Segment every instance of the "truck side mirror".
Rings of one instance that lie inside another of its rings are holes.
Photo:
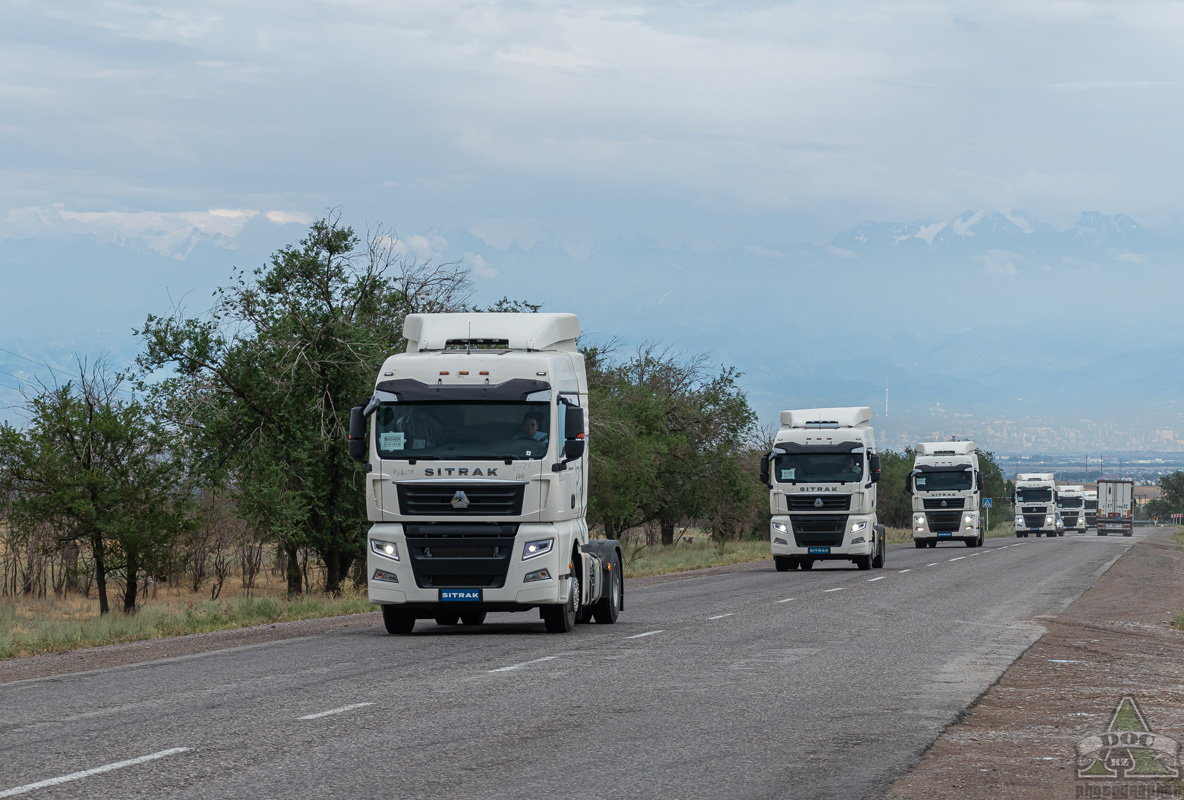
[[[572,461],[577,460],[583,456],[585,449],[585,440],[581,438],[577,439],[569,439],[565,441],[563,453],[565,461]]]
[[[909,495],[913,494],[913,476],[910,472],[910,474],[906,475],[904,485],[904,492]]]
[[[770,456],[766,454],[761,457],[759,478],[763,485],[770,485],[770,476],[769,472],[770,460]]]
[[[984,480],[983,473],[980,471],[976,473],[977,479],[977,485],[978,491],[982,491],[984,487]]]
[[[565,437],[569,440],[581,439],[585,432],[584,414],[582,408],[578,406],[565,405]]]
[[[880,481],[881,475],[881,464],[879,454],[872,454],[869,459],[870,479],[871,483],[876,483]]]
[[[368,446],[368,442],[366,438],[366,425],[365,406],[360,405],[351,407],[348,443],[348,451],[351,458],[357,462],[362,463],[366,461]]]

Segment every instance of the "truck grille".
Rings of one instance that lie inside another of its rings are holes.
[[[848,515],[819,515],[791,515],[790,519],[796,544],[800,547],[817,546],[838,546],[843,544]]]
[[[1043,516],[1047,513],[1043,507],[1023,507],[1023,514],[1039,514]]]
[[[1076,527],[1078,523],[1079,513],[1077,512],[1062,512],[1062,515],[1064,523],[1067,528]]]
[[[417,585],[421,588],[499,588],[504,586],[516,542],[517,524],[478,523],[429,523],[405,525],[405,534],[409,560]]]
[[[953,511],[928,511],[926,514],[929,530],[935,532],[957,532],[960,528],[963,513],[959,510]]]
[[[965,498],[960,497],[956,498],[925,498],[923,501],[925,510],[963,509]]]
[[[851,495],[847,494],[823,495],[813,495],[798,494],[794,495],[787,495],[788,507],[789,511],[846,511],[850,509]],[[821,505],[816,504],[821,500]]]
[[[504,483],[480,484],[397,484],[399,508],[402,514],[412,516],[503,516],[521,515],[525,485]],[[468,505],[460,508],[454,506],[454,500],[463,500]]]
[[[1026,528],[1042,528],[1044,525],[1046,515],[1042,513],[1038,514],[1029,514],[1025,513],[1023,516]]]

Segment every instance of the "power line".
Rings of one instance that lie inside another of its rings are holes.
[[[57,371],[53,368],[43,361],[40,362],[4,348],[0,348],[0,352],[6,353],[34,364],[44,367],[49,370],[52,374],[56,375]]]

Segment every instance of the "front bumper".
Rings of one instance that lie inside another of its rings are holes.
[[[476,575],[474,580],[466,582],[464,574],[450,574],[446,586],[438,585],[425,576],[425,564],[441,557],[432,553],[424,554],[422,545],[417,554],[418,571],[412,564],[413,558],[405,527],[402,523],[376,523],[369,531],[367,543],[367,572],[369,601],[374,604],[405,605],[427,609],[446,606],[451,610],[524,610],[533,606],[559,604],[567,601],[570,543],[561,540],[559,532],[550,524],[522,523],[513,539],[503,581],[498,574],[492,582],[487,575]],[[552,538],[556,541],[549,552],[524,560],[522,554],[526,542]],[[398,559],[374,553],[370,540],[393,543],[397,549]],[[479,600],[446,600],[458,590],[479,592]],[[548,577],[527,582],[526,575],[546,569]],[[472,570],[476,573],[484,568],[477,566]],[[413,541],[422,542],[422,538],[413,537]]]
[[[820,560],[848,560],[854,557],[871,555],[874,551],[875,518],[867,515],[847,515],[842,535],[826,541],[800,542],[789,516],[775,516],[770,523],[771,550],[774,556],[790,556]]]

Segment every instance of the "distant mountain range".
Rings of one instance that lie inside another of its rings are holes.
[[[543,233],[523,242],[461,230],[421,231],[405,240],[415,257],[473,264],[477,302],[491,302],[504,295],[578,313],[588,338],[602,343],[617,337],[627,349],[647,340],[690,353],[709,352],[715,361],[740,368],[750,401],[763,419],[773,420],[781,408],[821,405],[869,405],[882,416],[887,384],[893,430],[922,440],[940,424],[1000,419],[1107,424],[1116,448],[1137,428],[1184,428],[1175,399],[1183,396],[1184,284],[1184,229],[1152,230],[1121,214],[1083,213],[1069,229],[1058,229],[1022,212],[967,211],[954,219],[861,223],[820,244],[782,241],[773,233],[761,241],[711,241],[709,232],[696,232],[695,245],[661,243],[644,235],[605,237]],[[163,215],[153,218],[75,214],[68,219],[43,213],[9,218],[0,230],[0,263],[7,289],[0,296],[0,348],[57,365],[70,362],[73,353],[111,352],[113,360],[130,359],[138,347],[130,332],[150,313],[168,313],[180,301],[192,315],[207,309],[211,292],[238,266],[249,271],[265,262],[276,248],[299,241],[307,228],[281,215],[244,212]],[[0,371],[26,376],[34,365],[0,352]],[[0,374],[0,407],[12,402],[14,379]]]

